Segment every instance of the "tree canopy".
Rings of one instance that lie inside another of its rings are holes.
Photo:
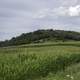
[[[69,40],[73,40],[80,41],[80,33],[78,32],[73,31],[69,31],[59,30],[48,29],[46,30],[39,30],[32,32],[20,34],[22,35],[15,37],[11,38],[13,39],[2,41],[0,41],[0,47],[6,46],[19,45],[33,43],[38,43],[48,41],[50,40],[55,41],[60,40],[64,41]]]

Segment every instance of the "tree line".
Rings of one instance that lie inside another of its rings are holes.
[[[39,30],[32,32],[20,34],[22,35],[15,37],[11,38],[13,39],[2,41],[0,41],[0,47],[8,46],[19,45],[33,43],[38,43],[48,41],[56,41],[60,40],[64,41],[71,40],[80,41],[80,33],[78,32],[73,31],[69,31],[59,30],[48,29],[46,30]]]

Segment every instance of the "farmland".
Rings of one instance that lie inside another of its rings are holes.
[[[79,80],[80,78],[80,48],[80,42],[78,41],[73,41],[71,42],[55,42],[39,43],[26,45],[18,46],[6,47],[0,48],[0,80]]]

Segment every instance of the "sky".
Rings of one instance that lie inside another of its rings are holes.
[[[2,40],[11,39],[13,37],[20,35],[20,34],[29,32],[40,29],[51,29],[68,30],[76,31],[80,32],[80,0],[0,0],[0,41]]]

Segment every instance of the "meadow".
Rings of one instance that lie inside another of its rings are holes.
[[[51,42],[43,43],[33,44],[18,46],[6,47],[0,48],[0,80],[80,80],[80,42],[78,41],[73,41],[71,42]]]

